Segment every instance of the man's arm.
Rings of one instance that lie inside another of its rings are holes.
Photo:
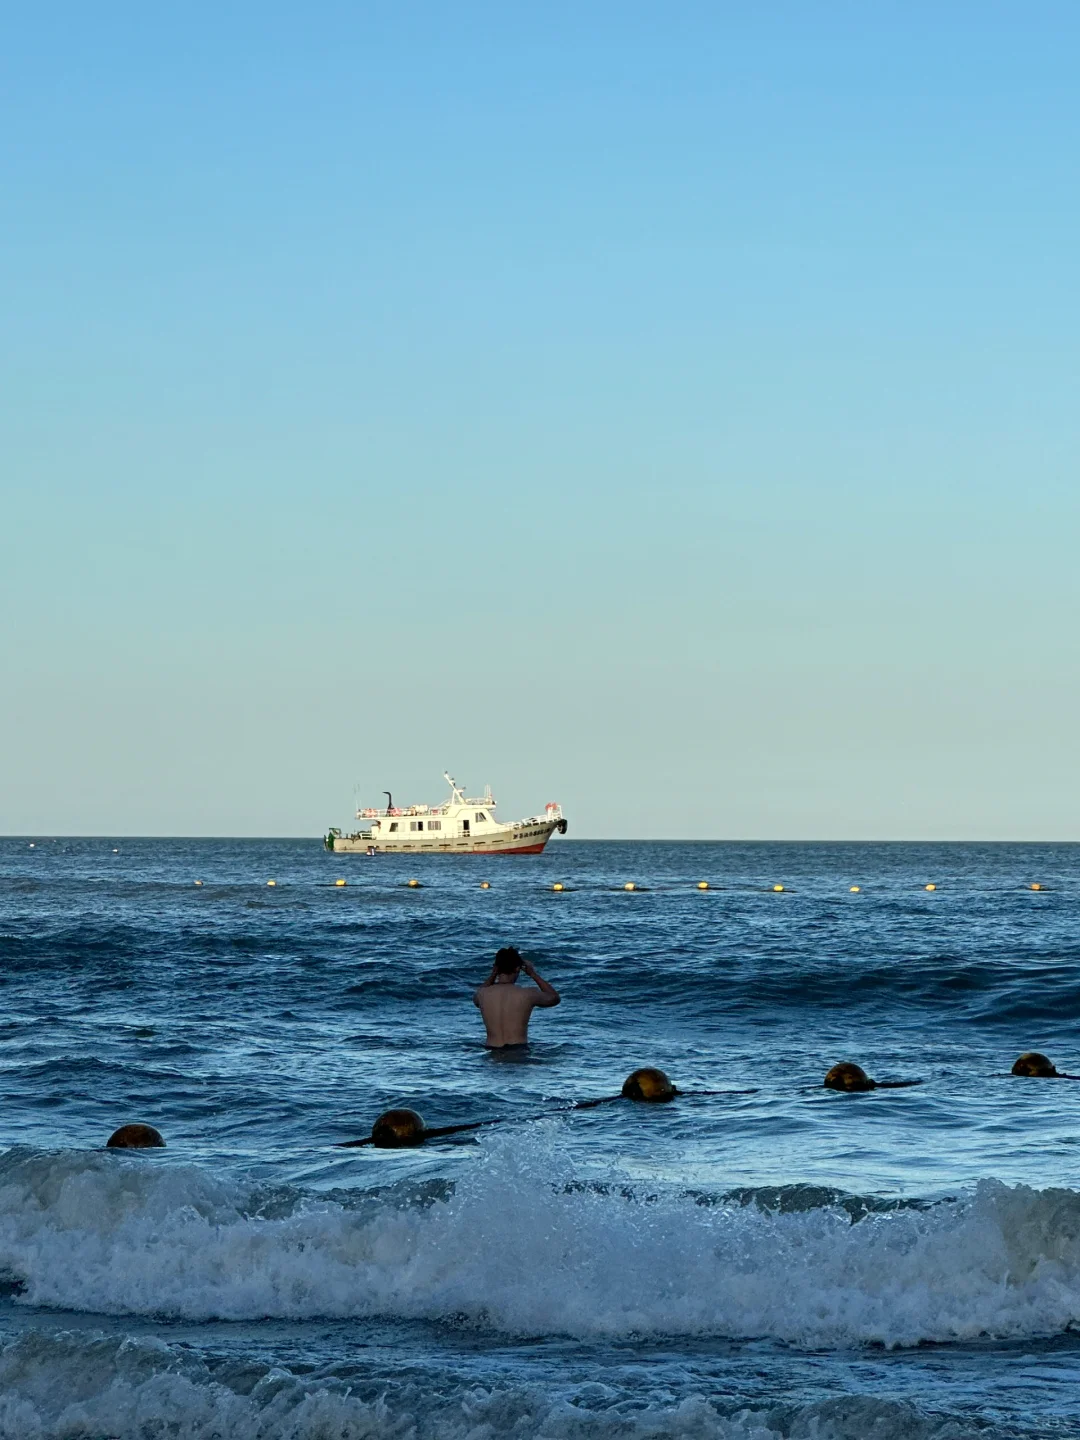
[[[561,998],[557,990],[548,982],[541,977],[529,961],[524,961],[523,968],[527,976],[538,986],[540,993],[534,1000],[534,1006],[545,1008],[556,1006],[560,1003]]]

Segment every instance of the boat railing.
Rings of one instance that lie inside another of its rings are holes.
[[[357,818],[370,819],[380,818],[423,817],[429,816],[434,817],[446,816],[455,810],[466,809],[478,809],[495,810],[497,802],[488,796],[482,798],[468,798],[460,802],[451,802],[436,806],[420,805],[416,806],[384,808],[368,807],[358,808],[355,813]]]
[[[444,816],[449,813],[450,806],[413,806],[385,808],[365,807],[356,809],[356,818],[370,819],[391,817],[395,818],[406,817],[433,817]]]

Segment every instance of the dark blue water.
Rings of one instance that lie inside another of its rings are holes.
[[[327,855],[315,841],[50,840],[0,839],[0,1078],[5,1149],[0,1162],[0,1435],[596,1437],[946,1437],[1080,1434],[1080,1155],[1080,1082],[1019,1080],[1007,1074],[1017,1053],[1035,1048],[1080,1074],[1080,846],[553,844],[543,857],[394,859]],[[564,994],[562,1006],[536,1015],[528,1054],[486,1053],[471,993],[504,943],[515,943]],[[337,1150],[392,1105],[412,1105],[434,1127],[499,1117],[504,1123],[409,1151]],[[753,1090],[646,1107],[623,1101],[574,1112],[570,1102],[615,1094],[632,1068],[661,1065],[683,1090]],[[842,1096],[821,1087],[826,1069],[849,1058],[880,1079],[922,1078],[918,1087]],[[123,1155],[100,1147],[127,1120],[157,1125],[167,1150]]]

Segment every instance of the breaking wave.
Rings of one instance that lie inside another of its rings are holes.
[[[1080,1196],[1065,1188],[1043,1191],[986,1180],[955,1201],[883,1211],[828,1202],[787,1208],[764,1195],[758,1202],[649,1191],[622,1178],[574,1172],[549,1132],[491,1138],[479,1163],[454,1187],[408,1186],[322,1198],[294,1192],[259,1192],[166,1157],[15,1149],[0,1158],[0,1268],[24,1304],[95,1313],[226,1320],[385,1317],[465,1324],[514,1335],[559,1334],[583,1338],[652,1335],[764,1338],[810,1348],[1041,1336],[1061,1331],[1080,1315]]]

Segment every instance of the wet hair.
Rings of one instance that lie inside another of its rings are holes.
[[[502,975],[511,975],[521,968],[523,962],[520,954],[515,947],[502,947],[497,953],[495,959],[495,970]]]

